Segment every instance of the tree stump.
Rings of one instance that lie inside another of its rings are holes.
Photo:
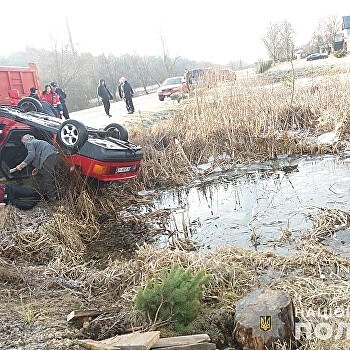
[[[233,333],[234,339],[243,350],[263,350],[272,348],[273,343],[278,340],[282,342],[293,343],[294,337],[294,307],[291,299],[288,294],[282,291],[269,289],[259,289],[252,292],[239,301],[236,305],[235,320],[235,327]]]

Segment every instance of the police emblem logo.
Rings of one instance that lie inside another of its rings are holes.
[[[264,331],[267,331],[271,329],[271,316],[260,316],[260,329]]]

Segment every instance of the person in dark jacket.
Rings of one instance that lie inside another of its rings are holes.
[[[65,99],[66,101],[67,96],[64,90],[60,87],[55,82],[51,82],[50,84],[52,91],[57,93],[59,95],[60,101],[62,107],[63,115],[66,119],[70,119],[68,110],[66,104]]]
[[[134,92],[131,86],[125,77],[121,77],[119,81],[118,91],[120,98],[124,99],[128,113],[129,114],[135,113],[134,112],[134,107],[132,99]]]
[[[0,206],[11,205],[15,206],[19,209],[26,210],[32,209],[40,201],[41,197],[38,191],[33,188],[12,184],[0,184]]]
[[[184,76],[184,80],[186,85],[187,91],[188,92],[190,92],[191,87],[192,83],[192,73],[187,69],[185,69]]]
[[[45,199],[49,201],[53,201],[56,199],[55,178],[55,169],[59,160],[59,156],[58,152],[54,146],[46,141],[42,140],[37,140],[33,135],[27,134],[21,138],[21,140],[28,152],[27,157],[19,164],[15,168],[10,170],[10,172],[16,171],[20,171],[27,166],[31,164],[35,167],[32,173],[33,176],[37,175],[37,178],[40,190]]]
[[[112,115],[110,115],[110,103],[109,101],[113,99],[113,97],[106,85],[104,79],[100,79],[98,88],[97,89],[97,93],[98,95],[102,100],[106,114],[107,116],[112,117]]]
[[[30,89],[30,93],[29,97],[34,98],[39,101],[40,101],[40,99],[37,93],[38,89],[35,87],[31,87]]]

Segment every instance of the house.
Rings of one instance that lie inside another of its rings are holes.
[[[344,38],[344,46],[343,46],[346,51],[346,52],[350,52],[350,16],[343,16],[342,19],[342,27]]]
[[[343,49],[345,48],[344,33],[342,32],[336,34],[334,40],[334,51],[338,51]]]

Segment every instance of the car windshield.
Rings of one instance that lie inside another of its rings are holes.
[[[176,77],[172,78],[169,78],[164,81],[162,85],[164,86],[166,85],[170,85],[181,84],[182,82],[182,77]]]

